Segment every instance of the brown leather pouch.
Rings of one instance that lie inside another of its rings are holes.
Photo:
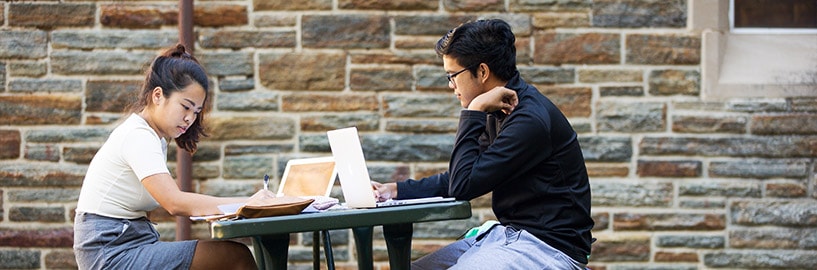
[[[240,217],[247,218],[254,218],[276,216],[298,214],[311,204],[315,200],[291,196],[279,196],[281,197],[265,198],[258,200],[251,199],[248,203],[238,209],[236,214]]]

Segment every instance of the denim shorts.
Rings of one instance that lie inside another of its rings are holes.
[[[94,214],[78,212],[75,217],[74,228],[74,243],[73,247],[79,269],[189,269],[196,248],[197,240],[170,242],[159,242],[159,235],[153,225],[147,218],[129,219],[112,218]]]

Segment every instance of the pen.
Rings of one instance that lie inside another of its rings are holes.
[[[268,174],[265,174],[264,177],[264,187],[263,185],[264,189],[265,190],[269,190],[268,187],[269,178]]]

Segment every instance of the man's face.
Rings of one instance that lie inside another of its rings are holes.
[[[473,73],[466,69],[466,67],[459,65],[455,59],[447,55],[443,56],[443,64],[445,72],[450,76],[449,87],[453,89],[463,108],[467,108],[473,99],[484,92],[483,85]]]

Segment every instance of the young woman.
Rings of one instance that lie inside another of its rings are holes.
[[[196,150],[199,137],[204,136],[203,116],[208,95],[208,79],[204,69],[193,56],[187,53],[183,45],[176,45],[155,58],[147,72],[141,92],[129,115],[111,134],[90,163],[79,197],[74,227],[74,252],[80,269],[255,269],[256,265],[248,248],[240,243],[228,241],[197,241],[160,242],[158,233],[147,216],[147,212],[161,206],[174,216],[195,216],[221,213],[216,205],[243,202],[248,198],[222,198],[181,191],[171,176],[166,164],[167,139],[175,139],[177,145],[192,153]]]

